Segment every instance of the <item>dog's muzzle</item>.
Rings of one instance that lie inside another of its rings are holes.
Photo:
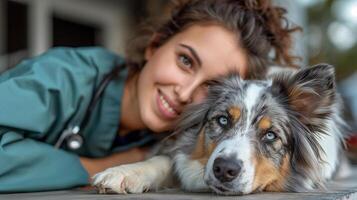
[[[236,178],[239,174],[241,171],[242,165],[242,161],[240,160],[234,160],[222,157],[218,157],[214,160],[213,167],[213,171],[215,178],[221,182],[221,183],[230,182]]]

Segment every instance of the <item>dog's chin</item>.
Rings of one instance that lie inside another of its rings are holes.
[[[231,185],[223,184],[215,180],[209,179],[211,180],[207,180],[206,183],[211,190],[216,193],[220,195],[240,195],[249,194],[246,192],[244,192],[244,188],[240,187],[236,185]]]
[[[227,195],[227,196],[231,195],[235,195],[240,196],[238,195],[242,195],[246,194],[244,192],[235,190],[231,188],[225,187],[226,186],[215,184],[217,185],[209,185],[210,189],[216,193],[220,195]]]

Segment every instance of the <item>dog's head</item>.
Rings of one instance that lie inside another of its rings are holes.
[[[335,99],[335,88],[334,67],[327,65],[318,65],[313,67],[299,70],[293,73],[289,72],[276,75],[265,81],[249,80],[245,81],[240,79],[238,75],[232,75],[219,81],[210,88],[206,101],[199,105],[191,106],[183,117],[179,127],[185,134],[182,144],[181,150],[190,161],[196,161],[201,164],[205,183],[214,191],[221,194],[245,194],[257,191],[287,191],[303,189],[307,178],[316,183],[320,182],[319,167],[321,161],[321,147],[318,142],[318,137],[322,135],[327,125],[326,120],[330,118]],[[183,170],[193,170],[191,166]]]

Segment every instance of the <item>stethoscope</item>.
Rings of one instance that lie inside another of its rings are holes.
[[[121,70],[125,68],[125,64],[123,63],[116,67],[115,67],[107,74],[104,77],[97,88],[95,90],[94,95],[93,95],[85,113],[84,117],[81,123],[76,125],[70,125],[64,130],[59,138],[55,144],[55,148],[59,148],[65,143],[70,150],[77,150],[82,147],[82,146],[84,142],[83,136],[82,136],[80,131],[86,127],[90,118],[92,110],[94,109],[94,107],[98,101],[101,97],[104,90],[109,83],[114,77],[118,75]]]

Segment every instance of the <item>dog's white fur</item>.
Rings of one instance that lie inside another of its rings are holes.
[[[204,191],[208,191],[208,189],[207,185],[202,177],[204,176],[204,166],[196,160],[194,160],[190,159],[187,155],[179,153],[175,156],[174,160],[176,164],[176,170],[175,170],[180,178],[181,182],[181,187],[186,190],[189,191],[194,191],[198,192],[199,191],[203,192]]]

